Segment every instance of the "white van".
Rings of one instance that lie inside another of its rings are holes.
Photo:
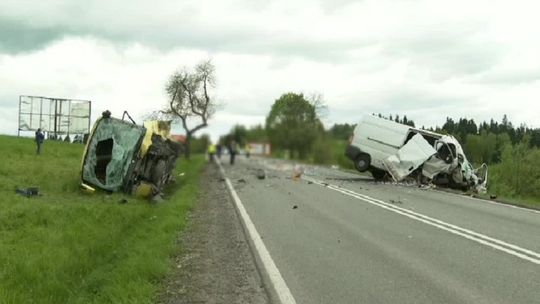
[[[481,183],[484,188],[487,176],[487,169],[485,165],[481,166],[486,170],[483,178],[479,179],[476,175],[478,170],[474,170],[465,157],[462,147],[454,137],[423,130],[371,115],[364,115],[356,126],[346,149],[346,156],[353,161],[356,169],[361,172],[370,171],[374,178],[379,180],[389,175],[396,181],[400,181],[406,177],[414,175],[419,177],[423,176],[438,183],[465,188],[472,186],[477,186]]]

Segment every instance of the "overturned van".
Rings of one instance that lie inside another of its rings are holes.
[[[371,115],[364,115],[355,128],[345,152],[346,156],[353,161],[356,169],[361,172],[370,171],[374,178],[380,180],[388,176],[397,182],[409,177],[415,178],[422,183],[432,183],[465,190],[473,189],[479,192],[485,192],[487,183],[487,167],[484,163],[480,168],[474,169],[467,159],[460,144],[454,137],[411,127]]]
[[[96,188],[111,192],[123,192],[144,197],[154,197],[160,195],[165,184],[172,180],[172,171],[181,150],[180,144],[169,139],[170,127],[170,121],[148,121],[142,126],[136,124],[125,111],[122,119],[112,118],[110,112],[106,111],[95,123],[86,145],[81,168],[81,187],[92,192]],[[126,115],[130,121],[125,120]]]

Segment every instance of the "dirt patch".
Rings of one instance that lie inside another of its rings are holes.
[[[225,184],[215,165],[207,165],[201,177],[201,191],[197,202],[190,216],[189,224],[183,235],[179,239],[179,245],[182,249],[182,253],[175,258],[174,270],[166,279],[163,286],[163,290],[158,299],[158,303],[173,303],[177,304],[190,303],[269,303],[267,293],[263,286],[240,221],[235,210]]]

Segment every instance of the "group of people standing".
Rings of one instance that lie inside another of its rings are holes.
[[[221,160],[221,156],[225,147],[219,143],[215,145],[211,143],[208,146],[207,152],[209,157],[209,161],[213,161],[215,155],[216,156]],[[239,153],[239,146],[238,144],[235,140],[231,140],[227,146],[226,147],[227,150],[230,158],[230,165],[234,165],[236,155]],[[248,143],[245,148],[246,157],[248,157],[249,159],[250,153],[250,147]]]

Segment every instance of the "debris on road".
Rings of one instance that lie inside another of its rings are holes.
[[[258,169],[256,173],[257,178],[260,180],[262,180],[266,178],[266,174],[265,170],[261,169]]]
[[[305,168],[303,166],[297,165],[295,166],[294,166],[292,178],[294,180],[299,180],[304,172],[305,170]]]
[[[403,204],[403,203],[402,201],[398,199],[399,200],[390,199],[389,202],[393,204]]]
[[[435,184],[463,190],[472,189],[479,193],[486,193],[488,170],[486,163],[475,170],[468,161],[460,144],[454,137],[420,129],[370,115],[365,115],[355,128],[345,152],[346,156],[353,161],[356,169],[361,172],[369,171],[376,180],[382,180],[389,178],[396,182],[400,182],[409,177],[415,178],[418,184]]]

